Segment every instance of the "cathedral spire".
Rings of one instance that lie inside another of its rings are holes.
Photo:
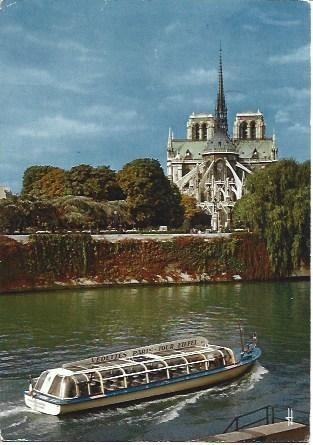
[[[218,86],[218,90],[215,111],[216,129],[219,129],[226,133],[227,133],[228,129],[227,118],[227,110],[224,93],[223,80],[222,56],[222,50],[220,42],[219,57],[219,67]]]

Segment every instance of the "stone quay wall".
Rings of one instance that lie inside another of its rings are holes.
[[[248,233],[214,238],[179,236],[167,240],[135,239],[123,239],[112,242],[94,239],[88,234],[40,234],[30,236],[26,244],[5,236],[0,236],[0,292],[62,288],[133,284],[168,284],[201,283],[228,281],[272,280],[276,277],[271,269],[270,262],[265,243],[256,236]]]

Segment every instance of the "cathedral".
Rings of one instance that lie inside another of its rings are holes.
[[[170,129],[167,146],[167,173],[170,180],[177,185],[181,193],[193,196],[201,208],[211,216],[211,227],[214,232],[232,228],[232,210],[237,200],[241,198],[245,190],[245,178],[257,168],[263,168],[270,163],[275,162],[278,157],[278,151],[275,136],[266,137],[266,127],[263,114],[259,110],[255,112],[237,113],[233,129],[233,137],[229,137],[227,115],[227,109],[224,92],[222,58],[222,53],[220,48],[217,98],[214,115],[206,113],[192,113],[187,122],[187,130],[186,139],[175,139]]]

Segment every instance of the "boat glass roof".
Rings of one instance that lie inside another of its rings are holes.
[[[229,349],[224,347],[215,345],[208,345],[204,347],[196,347],[194,346],[178,350],[174,349],[170,351],[162,351],[157,354],[153,353],[149,353],[128,358],[107,361],[104,363],[92,363],[84,361],[71,364],[63,365],[64,372],[70,371],[74,374],[111,370],[119,368],[125,368],[131,366],[137,366],[151,364],[159,362],[163,362],[166,367],[167,365],[166,361],[168,360],[191,357],[197,354],[204,354],[207,359],[213,358],[221,354],[221,349]]]

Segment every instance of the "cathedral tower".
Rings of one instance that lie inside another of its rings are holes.
[[[176,139],[170,130],[167,147],[167,170],[168,178],[177,185],[181,193],[192,196],[196,199],[198,204],[211,218],[211,227],[213,231],[228,230],[232,227],[232,211],[236,201],[241,198],[245,191],[246,177],[255,169],[262,168],[278,159],[278,151],[275,138],[265,137],[265,123],[263,115],[260,111],[236,114],[233,138],[228,133],[227,108],[224,89],[222,50],[220,46],[219,55],[216,103],[214,115],[207,112],[197,113],[192,112],[187,122],[187,132],[186,139]]]

